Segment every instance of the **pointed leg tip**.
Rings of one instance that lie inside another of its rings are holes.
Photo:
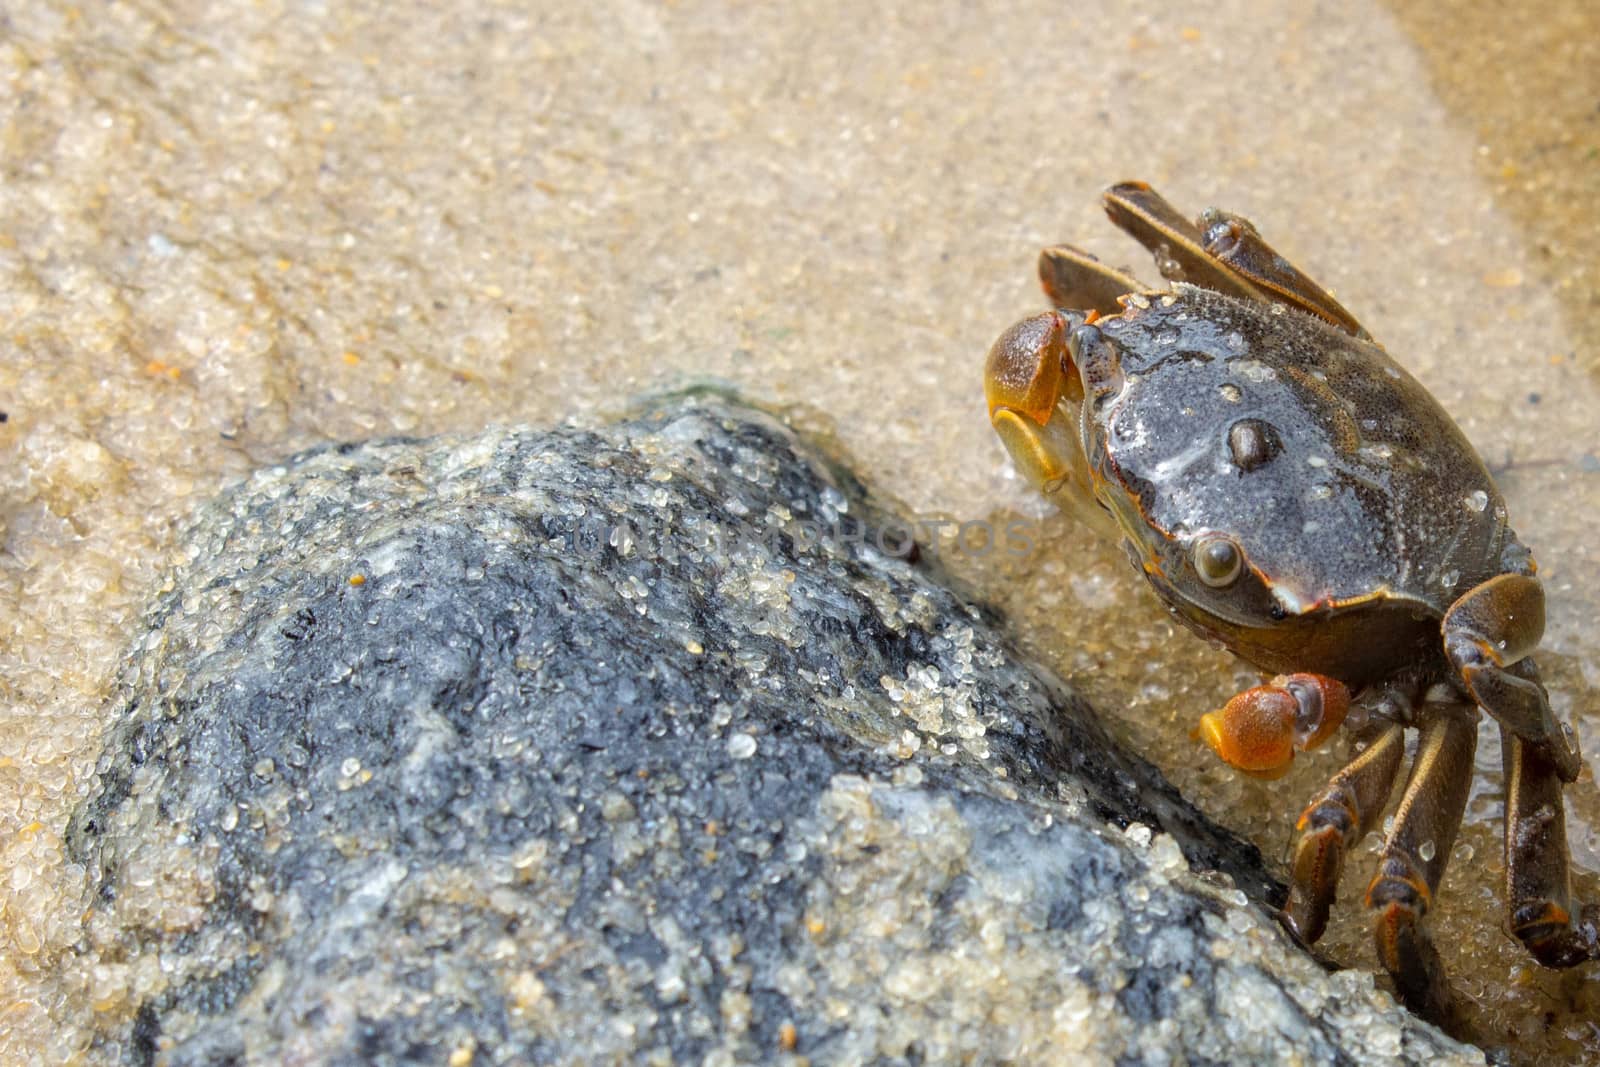
[[[1331,898],[1326,902],[1316,902],[1299,899],[1292,888],[1290,899],[1278,914],[1279,922],[1298,943],[1307,946],[1315,944],[1325,932],[1331,904]]]

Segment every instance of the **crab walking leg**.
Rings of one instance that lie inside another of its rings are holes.
[[[1309,945],[1322,937],[1335,895],[1346,853],[1369,832],[1375,828],[1390,798],[1404,755],[1404,727],[1397,722],[1383,722],[1365,742],[1365,746],[1308,805],[1297,822],[1298,837],[1291,865],[1291,888],[1282,918],[1298,936]]]
[[[1366,892],[1366,905],[1372,911],[1377,956],[1393,977],[1402,999],[1420,1014],[1437,1019],[1445,1015],[1448,1004],[1448,988],[1438,954],[1423,926],[1455,841],[1469,794],[1474,765],[1478,715],[1476,709],[1463,704],[1429,704],[1423,708],[1424,721],[1416,757],[1375,875]]]
[[[1581,758],[1573,737],[1554,715],[1534,662],[1526,658],[1538,645],[1544,626],[1544,593],[1537,579],[1524,574],[1504,573],[1467,591],[1448,609],[1442,624],[1445,653],[1474,702],[1526,742],[1541,747],[1564,782],[1574,782],[1581,769]]]
[[[1065,309],[1093,310],[1104,316],[1116,315],[1121,309],[1119,298],[1129,293],[1147,291],[1148,287],[1127,273],[1108,266],[1088,253],[1067,244],[1044,249],[1039,256],[1038,271],[1044,292],[1054,308]]]
[[[1129,181],[1112,186],[1103,193],[1103,206],[1111,221],[1134,238],[1154,256],[1159,272],[1168,280],[1193,284],[1242,299],[1263,300],[1264,296],[1255,286],[1205,250],[1203,233],[1145,182]]]
[[[1356,319],[1329,294],[1272,248],[1246,218],[1215,209],[1207,209],[1198,219],[1204,251],[1261,290],[1268,298],[1317,316],[1351,335],[1365,339],[1370,337]]]
[[[1536,748],[1502,726],[1501,730],[1507,794],[1505,834],[1506,896],[1511,931],[1543,966],[1560,969],[1600,957],[1600,933],[1596,929],[1597,910],[1593,905],[1583,908],[1580,917],[1573,914],[1569,876],[1569,856],[1565,828],[1562,780],[1549,760]]]

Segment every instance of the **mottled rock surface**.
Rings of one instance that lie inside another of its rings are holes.
[[[1293,947],[1254,903],[1276,893],[1256,854],[1193,812],[1145,762],[1116,750],[1076,695],[1014,657],[988,617],[939,584],[930,568],[896,556],[882,516],[848,475],[816,458],[773,420],[714,397],[685,397],[605,430],[514,431],[321,449],[255,475],[204,509],[187,533],[187,553],[130,663],[97,794],[78,811],[68,844],[97,878],[88,936],[103,962],[104,1051],[131,1063],[888,1062],[1284,1062],[1482,1062],[1395,1006],[1365,972],[1327,973]]]

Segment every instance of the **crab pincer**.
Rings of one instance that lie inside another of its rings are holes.
[[[1316,749],[1336,732],[1345,719],[1350,703],[1349,689],[1338,680],[1309,672],[1275,676],[1269,683],[1237,694],[1221,709],[1202,715],[1199,727],[1200,736],[1224,762],[1245,773],[1267,779],[1280,777],[1289,770],[1295,753]]]

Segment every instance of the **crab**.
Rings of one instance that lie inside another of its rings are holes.
[[[987,356],[986,389],[991,422],[1020,472],[1062,508],[1123,546],[1167,609],[1187,626],[1271,677],[1200,718],[1197,734],[1224,762],[1252,776],[1275,777],[1345,726],[1352,757],[1300,814],[1281,920],[1305,944],[1323,935],[1346,854],[1381,822],[1405,761],[1407,730],[1419,732],[1414,757],[1366,895],[1378,955],[1402,999],[1425,1016],[1449,1014],[1449,988],[1427,921],[1469,798],[1481,709],[1501,730],[1506,781],[1505,882],[1509,932],[1545,967],[1567,967],[1600,957],[1599,908],[1573,904],[1562,792],[1583,768],[1574,733],[1553,712],[1532,656],[1543,634],[1544,596],[1532,556],[1507,523],[1507,507],[1481,458],[1438,402],[1379,346],[1341,304],[1273,250],[1246,219],[1213,208],[1191,223],[1146,184],[1127,181],[1103,194],[1109,218],[1151,251],[1169,287],[1156,290],[1068,245],[1045,249],[1038,268],[1053,310],[1018,323],[1001,336]]]

